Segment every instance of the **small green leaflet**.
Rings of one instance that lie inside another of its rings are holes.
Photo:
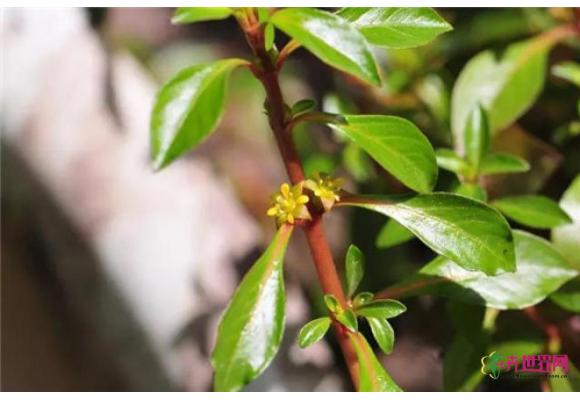
[[[516,250],[517,268],[516,272],[503,274],[495,276],[487,276],[482,272],[468,271],[451,261],[443,257],[438,257],[424,267],[412,277],[390,288],[384,292],[384,296],[401,298],[426,293],[443,296],[452,299],[499,309],[521,309],[537,304],[572,278],[578,276],[579,272],[571,267],[568,263],[548,241],[526,232],[514,230],[514,235]]]
[[[550,300],[557,304],[564,309],[576,313],[580,313],[580,279],[578,277],[568,282],[562,287],[558,290],[550,295]]]
[[[277,352],[283,335],[285,315],[285,295],[283,277],[283,260],[286,248],[293,229],[292,225],[282,225],[266,250],[251,268],[238,287],[220,322],[216,344],[211,358],[211,362],[215,372],[214,387],[216,391],[237,391],[260,375],[269,364]]]
[[[454,193],[475,199],[483,202],[487,201],[487,194],[483,187],[478,184],[472,183],[461,183],[454,191]]]
[[[465,160],[455,153],[453,150],[445,148],[441,148],[436,150],[436,157],[437,165],[441,168],[459,175],[462,175],[468,171],[469,167]]]
[[[346,255],[345,268],[346,272],[347,294],[349,298],[354,294],[362,279],[364,275],[364,255],[356,245],[350,245]]]
[[[468,116],[465,131],[465,152],[466,158],[472,168],[476,171],[478,171],[481,162],[488,153],[490,140],[490,133],[487,115],[484,109],[479,105],[477,105]]]
[[[393,318],[401,314],[407,310],[406,306],[399,301],[390,299],[384,300],[375,300],[365,304],[359,307],[355,310],[356,314],[365,317],[385,319]]]
[[[430,248],[456,262],[465,268],[482,271],[490,275],[516,270],[512,233],[506,220],[498,211],[481,202],[457,195],[444,193],[433,193],[413,196],[346,196],[337,204],[341,206],[359,206],[386,215],[396,220],[412,232]]]
[[[331,124],[333,128],[343,133],[361,147],[383,167],[409,188],[419,192],[429,192],[435,185],[437,178],[437,165],[434,151],[429,141],[413,123],[405,119],[393,116],[375,115],[345,115],[346,124]]]
[[[552,230],[551,237],[555,247],[566,257],[575,268],[580,269],[580,179],[580,175],[577,175],[562,197],[560,203],[561,208],[570,215],[574,222],[573,224],[562,226]]]
[[[389,219],[387,223],[383,227],[377,236],[376,243],[377,248],[389,248],[406,242],[414,237],[413,233],[393,219]]]
[[[392,379],[377,359],[373,351],[366,340],[363,335],[358,332],[348,335],[355,349],[359,363],[359,383],[358,392],[401,392],[402,390]]]
[[[396,49],[417,47],[427,44],[439,35],[452,29],[451,25],[442,18],[431,8],[412,8],[390,7],[384,8],[357,7],[353,8],[344,8],[337,14],[346,19],[364,35],[371,44]]]
[[[227,7],[179,7],[174,14],[171,21],[175,24],[182,24],[198,22],[202,21],[219,20],[225,19],[232,15],[233,13],[232,9]]]
[[[157,96],[151,116],[151,140],[152,156],[155,168],[160,170],[181,155],[197,145],[214,130],[222,114],[225,102],[227,79],[234,68],[248,64],[244,59],[227,59],[216,62],[196,65],[183,70],[162,87]]]
[[[557,64],[552,67],[552,74],[562,79],[565,79],[580,87],[580,64],[572,61],[568,61]]]
[[[381,82],[376,63],[365,37],[346,21],[340,17],[322,10],[311,8],[288,8],[276,12],[271,17],[270,22],[276,27],[294,39],[324,62],[338,69],[353,75],[365,81],[378,86]]]
[[[530,168],[529,163],[525,160],[510,154],[498,153],[488,154],[483,160],[480,166],[480,175],[489,175],[511,173],[527,172]]]
[[[330,317],[323,317],[311,321],[306,324],[302,328],[299,333],[298,342],[300,347],[303,348],[307,347],[317,342],[322,339],[330,327],[331,321]]]
[[[556,39],[546,40],[540,38],[533,40],[521,42],[511,45],[500,60],[496,60],[492,51],[488,50],[479,53],[468,62],[460,74],[452,91],[452,130],[456,148],[461,152],[464,146],[463,135],[469,113],[477,104],[481,104],[488,112],[490,129],[492,135],[511,124],[527,110],[538,96],[544,85],[547,53],[556,42]]]
[[[370,292],[361,292],[356,295],[353,300],[353,305],[355,308],[367,303],[373,300],[374,298],[374,294]]]
[[[389,322],[385,319],[376,318],[368,317],[367,320],[371,329],[372,334],[380,348],[385,354],[390,354],[393,348],[395,339],[394,331],[392,327]]]
[[[358,321],[356,316],[351,309],[347,309],[337,313],[335,315],[336,320],[341,323],[341,324],[352,332],[358,331]]]
[[[324,296],[324,301],[327,308],[330,312],[335,313],[340,312],[342,311],[342,307],[341,307],[339,302],[334,295],[328,294]]]
[[[546,229],[568,224],[572,221],[569,215],[559,207],[557,203],[545,196],[533,195],[524,195],[520,196],[504,197],[493,202],[492,205],[496,207],[509,218],[521,224],[541,229],[546,227]]]

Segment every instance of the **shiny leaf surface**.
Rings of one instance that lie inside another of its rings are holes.
[[[347,309],[342,312],[336,313],[335,317],[338,322],[351,331],[354,332],[358,331],[358,324],[357,317],[351,309]]]
[[[350,245],[347,252],[345,265],[346,275],[347,296],[350,298],[355,292],[362,279],[364,275],[364,255],[356,245]]]
[[[494,154],[489,154],[485,157],[480,166],[480,175],[489,175],[511,173],[527,172],[530,168],[529,163],[525,160],[509,154],[496,153]]]
[[[396,49],[417,47],[428,43],[442,33],[452,30],[451,26],[431,8],[375,7],[350,7],[339,10],[338,15],[351,22],[367,39],[372,44]]]
[[[276,12],[269,21],[279,29],[294,39],[324,62],[338,69],[353,75],[365,81],[379,86],[381,82],[375,61],[365,37],[346,21],[340,17],[322,10],[311,8],[288,8]]]
[[[558,77],[570,81],[580,88],[580,64],[572,61],[568,61],[557,64],[552,67],[552,74]]]
[[[516,196],[506,197],[496,200],[492,204],[508,217],[521,224],[537,228],[553,228],[559,226],[568,224],[572,221],[569,215],[560,208],[557,203],[545,196],[533,195],[525,195],[523,196]]]
[[[454,191],[454,193],[464,196],[472,198],[483,202],[487,201],[487,194],[484,188],[478,184],[472,183],[461,183]]]
[[[371,329],[372,334],[380,348],[385,354],[391,354],[394,344],[395,337],[393,328],[388,321],[384,319],[368,317],[367,320]]]
[[[414,234],[402,225],[393,219],[389,219],[387,223],[383,227],[377,236],[376,242],[376,246],[380,248],[389,248],[404,243],[413,238],[414,238]]]
[[[220,20],[225,19],[232,15],[233,13],[232,9],[227,7],[179,7],[174,14],[171,21],[175,24],[182,24],[213,20]]]
[[[409,188],[419,192],[429,192],[434,186],[437,179],[437,168],[435,154],[429,141],[415,125],[406,119],[392,116],[373,115],[345,116],[347,124],[335,124],[331,126],[342,132],[367,152],[383,167]]]
[[[317,342],[323,338],[330,327],[331,321],[330,317],[323,317],[311,321],[306,324],[302,328],[299,333],[298,339],[298,343],[301,348],[307,347]]]
[[[436,149],[436,157],[437,165],[441,168],[459,175],[461,175],[468,171],[468,166],[464,159],[457,155],[453,150],[444,148]]]
[[[423,268],[414,276],[405,281],[390,288],[385,292],[385,296],[392,297],[396,294],[398,298],[424,293],[439,295],[455,300],[501,309],[520,309],[534,305],[540,302],[566,282],[578,275],[578,271],[572,268],[568,263],[548,241],[523,231],[514,231],[516,249],[517,271],[512,273],[506,273],[495,276],[488,276],[478,271],[468,271],[444,257],[438,257]]]
[[[402,390],[392,379],[377,359],[373,351],[366,340],[363,335],[358,333],[348,335],[355,349],[359,363],[359,383],[358,392],[400,392]]]
[[[485,110],[479,105],[477,105],[468,116],[465,131],[465,152],[466,158],[476,172],[479,168],[480,164],[487,154],[489,149],[490,135],[488,120]]]
[[[153,163],[156,169],[161,169],[178,157],[198,144],[214,130],[222,114],[225,101],[227,79],[233,69],[248,63],[240,59],[228,59],[215,62],[197,65],[182,70],[172,79],[162,87],[157,96],[151,116],[151,143]]]
[[[236,391],[260,375],[269,364],[277,352],[283,335],[285,315],[285,294],[283,278],[283,258],[293,226],[283,225],[279,230],[269,246],[245,276],[237,289],[222,318],[218,330],[217,340],[211,360],[215,372],[214,379],[214,388],[218,391]]]
[[[396,220],[412,232],[429,247],[466,268],[482,271],[490,275],[515,270],[514,248],[511,231],[504,217],[496,210],[481,202],[453,194],[435,193],[412,196],[364,196],[348,196],[343,198],[339,204],[362,207],[388,216]]]
[[[384,300],[375,300],[363,305],[356,309],[356,314],[365,317],[385,319],[393,318],[401,314],[407,310],[406,306],[399,301],[390,299]]]
[[[573,219],[573,223],[568,225],[562,226],[552,230],[552,240],[555,246],[570,262],[575,268],[580,269],[580,179],[580,174],[573,181],[562,197],[560,204],[561,208]]]

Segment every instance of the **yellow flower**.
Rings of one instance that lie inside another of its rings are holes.
[[[309,200],[308,196],[303,194],[303,184],[302,182],[291,187],[286,182],[280,186],[280,192],[272,197],[272,204],[266,214],[276,218],[278,224],[288,223],[293,224],[296,219],[311,219],[311,217],[306,206]]]
[[[328,211],[332,208],[335,202],[340,200],[338,193],[341,189],[345,181],[341,178],[332,179],[328,174],[320,174],[316,172],[314,175],[314,179],[308,179],[305,184],[308,189],[312,190],[315,196],[319,198],[325,210]]]

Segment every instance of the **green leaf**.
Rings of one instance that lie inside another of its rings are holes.
[[[294,116],[308,112],[313,110],[316,106],[316,101],[315,101],[311,99],[302,99],[294,104],[291,108],[291,112],[293,116]]]
[[[552,228],[573,222],[570,217],[559,207],[557,203],[545,196],[533,195],[505,197],[494,201],[492,205],[496,207],[509,218],[521,224],[537,228]]]
[[[413,123],[405,119],[393,116],[371,115],[345,115],[346,124],[335,124],[331,126],[342,132],[367,152],[383,167],[408,187],[419,192],[429,192],[434,186],[437,179],[437,168],[435,154],[429,141]]]
[[[545,40],[539,39],[521,42],[509,46],[501,59],[497,61],[492,51],[488,50],[479,53],[469,61],[460,74],[457,80],[452,93],[452,130],[458,150],[464,148],[463,135],[469,113],[476,105],[480,104],[488,111],[490,130],[492,135],[511,124],[518,118],[531,106],[538,96],[544,84],[547,53],[554,44],[556,39]]]
[[[516,272],[487,277],[483,272],[468,271],[444,257],[438,257],[424,267],[412,277],[386,290],[384,295],[390,297],[397,293],[398,299],[425,293],[443,296],[454,300],[483,305],[499,309],[522,309],[536,304],[542,301],[566,282],[578,275],[578,271],[573,269],[551,244],[545,240],[526,232],[515,230],[514,235],[516,251],[517,268]]]
[[[214,20],[222,20],[227,18],[233,14],[232,9],[227,7],[179,7],[174,14],[171,21],[174,24],[182,24]]]
[[[277,352],[283,335],[285,314],[285,295],[283,277],[283,258],[293,226],[283,224],[266,250],[245,276],[233,296],[219,324],[217,340],[211,359],[215,373],[214,380],[214,388],[218,391],[237,391],[260,375],[269,364]]]
[[[370,292],[362,292],[358,294],[357,294],[353,300],[353,305],[355,308],[367,303],[373,300],[374,298],[374,294]]]
[[[328,294],[324,296],[324,301],[327,308],[330,312],[335,313],[342,312],[342,308],[338,300],[334,295]]]
[[[268,52],[269,51],[273,49],[275,44],[275,29],[273,25],[269,23],[267,23],[264,29],[264,42],[265,48]]]
[[[487,201],[487,194],[484,188],[478,184],[472,183],[461,183],[454,191],[454,193],[464,196],[479,200],[484,202]]]
[[[198,65],[184,69],[162,87],[157,96],[151,117],[151,139],[152,157],[156,169],[161,169],[185,152],[193,148],[215,129],[223,111],[225,100],[227,79],[234,68],[248,63],[240,59],[227,59],[220,61]]]
[[[564,210],[572,217],[574,223],[553,229],[551,235],[554,245],[570,262],[575,268],[580,269],[580,236],[580,175],[577,175],[564,194],[560,202],[560,206]]]
[[[388,216],[396,220],[412,232],[430,248],[469,269],[480,270],[490,275],[515,270],[514,248],[512,234],[507,221],[497,210],[481,202],[457,195],[444,193],[435,193],[412,196],[345,196],[337,205],[356,206],[368,209]]]
[[[580,313],[580,278],[575,278],[567,283],[557,291],[550,295],[550,299],[555,303],[564,309],[576,313]]]
[[[270,22],[279,29],[294,39],[324,62],[338,69],[353,75],[365,81],[378,86],[381,82],[375,61],[365,37],[341,17],[324,11],[312,8],[288,8],[276,12],[271,18]]]
[[[489,150],[490,135],[487,115],[484,109],[479,105],[477,105],[468,116],[465,131],[465,136],[466,158],[475,171],[478,171],[481,162],[485,157]]]
[[[323,338],[330,327],[331,321],[330,317],[323,317],[311,321],[306,324],[302,328],[299,333],[298,342],[299,346],[303,348],[307,347],[317,342]]]
[[[359,383],[358,392],[401,392],[402,390],[392,379],[377,359],[374,353],[363,335],[358,333],[348,335],[355,349],[359,363]]]
[[[525,160],[509,154],[497,153],[493,154],[488,154],[483,160],[480,166],[480,175],[489,175],[510,173],[527,172],[530,168],[529,163]]]
[[[351,309],[347,309],[342,312],[336,313],[335,316],[336,320],[348,329],[353,332],[358,331],[358,324],[357,317]]]
[[[567,80],[580,87],[580,65],[576,62],[571,61],[567,61],[554,65],[552,68],[552,74],[562,79]]]
[[[459,175],[462,175],[469,169],[467,164],[463,158],[456,154],[453,150],[445,148],[441,148],[436,150],[436,159],[437,165],[441,168]]]
[[[397,49],[417,47],[427,44],[439,35],[452,29],[451,25],[442,18],[431,8],[407,8],[395,7],[383,8],[358,7],[354,8],[344,8],[337,14],[351,22],[367,39],[370,43],[380,46]]]
[[[375,300],[365,304],[357,308],[355,312],[358,315],[365,317],[385,319],[393,318],[401,314],[407,310],[406,306],[400,302],[396,300],[388,299],[383,300]]]
[[[414,237],[413,233],[399,223],[393,219],[389,219],[387,223],[383,227],[379,233],[376,240],[376,246],[380,248],[389,248],[406,242]]]
[[[553,375],[560,375],[560,377],[550,375],[549,379],[549,383],[550,387],[553,392],[580,392],[580,372],[575,366],[572,362],[569,362],[569,371],[566,378],[561,377],[564,373],[561,368],[557,369]]]
[[[390,354],[393,349],[395,337],[393,329],[388,321],[384,319],[368,317],[367,320],[370,326],[373,335],[380,349],[386,354]]]
[[[354,294],[364,275],[364,255],[356,245],[350,245],[347,252],[345,265],[346,273],[347,295],[350,298]]]

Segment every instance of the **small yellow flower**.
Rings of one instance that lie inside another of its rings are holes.
[[[308,196],[303,194],[303,184],[302,182],[291,187],[286,182],[280,186],[280,192],[276,194],[272,197],[272,206],[268,209],[267,214],[269,216],[275,217],[278,223],[279,224],[288,223],[293,224],[296,219],[305,219],[310,220],[311,216],[306,206],[309,200]]]
[[[345,181],[341,178],[332,179],[329,175],[316,172],[314,175],[314,179],[308,179],[305,184],[307,188],[313,191],[314,195],[320,199],[325,211],[329,211],[333,206],[335,202],[340,200],[338,193],[341,189]]]

